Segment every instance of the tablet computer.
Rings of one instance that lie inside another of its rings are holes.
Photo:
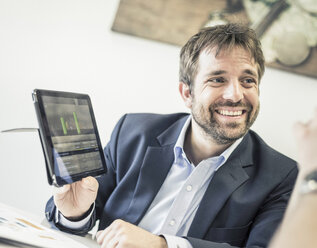
[[[88,176],[97,176],[106,173],[106,167],[104,155],[100,140],[96,123],[90,98],[87,94],[35,89],[32,95],[38,121],[39,125],[39,131],[42,145],[46,162],[46,167],[49,184],[52,184],[58,187],[67,184],[72,183]]]

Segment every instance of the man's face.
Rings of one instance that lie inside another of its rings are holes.
[[[207,135],[219,144],[230,144],[245,134],[254,122],[259,112],[259,95],[257,66],[247,51],[239,47],[235,47],[230,52],[222,51],[215,57],[216,48],[209,51],[202,51],[199,58],[198,70],[191,91],[191,102],[190,107],[194,121],[203,131]]]

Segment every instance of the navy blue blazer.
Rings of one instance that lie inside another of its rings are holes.
[[[187,238],[194,248],[222,248],[234,246],[241,247],[266,247],[271,237],[281,221],[297,176],[297,167],[294,161],[271,148],[254,132],[250,130],[222,167],[215,174],[208,187],[195,216],[188,233]],[[61,230],[79,234],[87,232],[94,224],[96,219],[100,219],[99,229],[104,229],[114,220],[119,218],[137,225],[143,217],[164,181],[174,160],[173,147],[189,114],[178,113],[169,115],[149,114],[129,114],[122,117],[115,127],[110,140],[104,151],[108,170],[107,174],[98,178],[99,187],[95,211],[90,223],[85,229],[74,231],[57,225]],[[51,198],[46,207],[46,216],[51,222],[54,218],[55,207]]]

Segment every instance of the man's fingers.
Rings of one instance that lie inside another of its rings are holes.
[[[106,235],[112,236],[110,235],[109,235],[111,231],[110,225],[109,227],[105,229],[102,231],[98,231],[96,235],[96,239],[98,244],[101,245],[103,244],[105,239],[108,236]]]
[[[113,236],[110,240],[104,240],[104,242],[102,246],[100,247],[103,248],[113,248],[117,247],[118,243],[119,245],[119,240],[115,237],[117,236]]]
[[[103,231],[98,231],[95,236],[96,238],[96,239],[100,236]]]

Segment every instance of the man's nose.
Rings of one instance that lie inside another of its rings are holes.
[[[241,84],[237,81],[231,81],[233,82],[229,82],[227,86],[224,88],[223,97],[226,101],[227,100],[234,102],[239,102],[242,98],[243,100],[244,95],[243,88]]]

